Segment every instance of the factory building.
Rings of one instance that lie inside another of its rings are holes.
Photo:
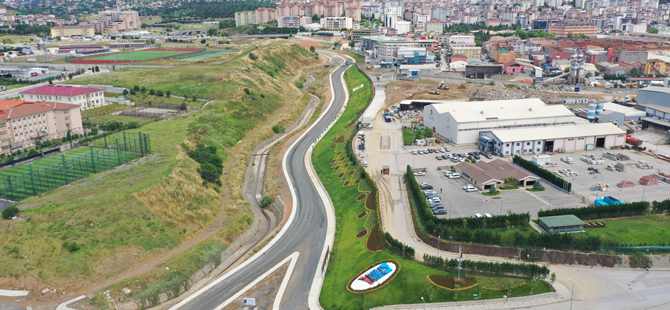
[[[626,132],[615,125],[610,123],[598,123],[567,126],[562,126],[559,130],[551,127],[482,131],[479,138],[479,149],[495,155],[504,156],[531,154],[539,154],[547,152],[571,152],[618,146],[625,144]]]
[[[432,129],[439,136],[456,144],[470,144],[479,142],[479,131],[503,131],[518,128],[553,128],[557,126],[574,125],[577,117],[563,105],[548,106],[538,98],[531,99],[498,100],[492,101],[450,101],[436,102],[424,107],[424,125]]]
[[[670,130],[670,101],[667,100],[670,95],[670,88],[664,87],[648,87],[638,90],[637,98],[638,106],[643,108],[646,114],[646,117],[642,118],[642,128],[654,128],[665,131]]]

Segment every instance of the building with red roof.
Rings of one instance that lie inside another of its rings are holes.
[[[102,106],[105,102],[103,89],[72,86],[50,85],[43,86],[20,92],[21,98],[22,100],[35,101],[46,101],[78,105],[83,110],[89,109]]]
[[[16,151],[36,146],[36,141],[44,141],[53,139],[66,137],[68,132],[72,134],[84,134],[83,130],[81,116],[80,105],[51,102],[31,102],[20,100],[0,100],[0,156],[4,156]]]

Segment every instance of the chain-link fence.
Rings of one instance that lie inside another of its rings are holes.
[[[151,153],[150,135],[140,133],[118,132],[93,141],[86,147],[79,147],[66,152],[50,156],[0,171],[0,197],[12,200],[21,200],[48,191],[94,174],[123,164]]]

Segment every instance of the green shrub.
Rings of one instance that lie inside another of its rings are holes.
[[[266,208],[270,206],[271,205],[273,201],[271,197],[268,195],[264,195],[260,201],[260,204],[262,208]]]
[[[16,206],[10,206],[2,210],[2,217],[5,219],[9,219],[17,215],[20,211]]]
[[[63,245],[63,247],[71,253],[73,253],[78,251],[82,248],[81,247],[77,242],[73,242],[69,243],[68,242],[64,242]]]
[[[272,129],[275,133],[281,133],[285,132],[285,128],[281,125],[278,124],[278,125],[273,126]]]

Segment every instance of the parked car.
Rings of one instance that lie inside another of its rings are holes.
[[[483,156],[487,158],[488,159],[492,159],[492,157],[489,153],[483,152],[482,155]]]
[[[434,157],[438,160],[442,160],[442,157],[439,155],[438,155]]]
[[[479,160],[482,158],[476,153],[472,155],[475,159]]]
[[[448,177],[454,173],[455,172],[450,171],[446,171],[445,173],[444,171],[444,176],[447,177]]]
[[[424,154],[423,150],[418,150],[418,152],[416,152],[420,155],[423,155]]]
[[[481,214],[477,213],[476,212],[474,216],[477,218],[481,218],[483,216]]]
[[[431,148],[429,149],[428,150],[429,153],[433,153],[435,151]]]
[[[363,158],[364,157],[364,153],[360,152],[359,154],[360,158]]]
[[[421,183],[420,186],[421,189],[426,190],[433,189],[433,186],[431,184],[427,183]]]
[[[449,178],[452,179],[460,178],[460,174],[458,173],[454,173],[450,175]]]
[[[487,213],[485,213],[484,216],[488,218],[491,218],[492,217],[491,214]]]
[[[463,188],[466,192],[470,192],[478,190],[471,184],[467,184],[466,186],[463,186]]]
[[[437,215],[443,215],[447,214],[447,211],[443,209],[437,209],[439,210],[434,210],[434,214]]]
[[[440,148],[439,151],[439,152],[444,153],[445,153],[445,149],[444,148]]]
[[[413,150],[412,149],[411,154],[416,155],[418,154],[417,150]]]
[[[448,155],[444,154],[443,153],[442,157],[445,161],[446,160],[448,159]]]
[[[414,175],[417,176],[424,176],[426,175],[425,172],[419,171],[417,172],[415,172]]]
[[[429,194],[425,194],[425,196],[429,199],[431,199],[437,197],[439,196],[435,193],[431,193]]]
[[[367,162],[363,162],[363,167],[368,167],[368,163]]]
[[[430,198],[429,201],[432,203],[441,203],[441,199],[438,197],[432,197],[434,198]]]
[[[446,147],[448,148],[445,148],[446,153],[447,152],[450,152],[450,148]]]
[[[437,193],[433,190],[425,190],[423,191],[425,195],[431,194],[435,194]]]

